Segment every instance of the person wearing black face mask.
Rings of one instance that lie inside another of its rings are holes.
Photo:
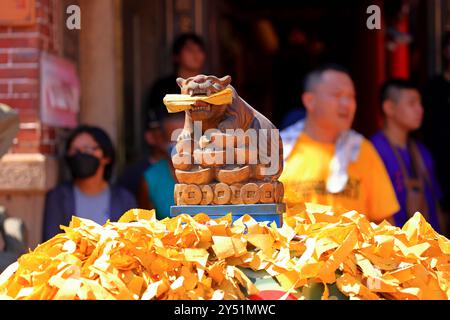
[[[66,157],[66,159],[72,175],[76,179],[85,179],[95,175],[100,165],[100,160],[96,157],[87,153],[78,152],[74,155]]]
[[[65,159],[70,171],[72,178],[71,182],[61,184],[47,194],[45,205],[43,237],[44,241],[60,232],[59,225],[68,225],[73,215],[92,220],[103,225],[107,220],[116,221],[125,211],[137,207],[135,199],[128,191],[123,188],[109,183],[111,177],[115,156],[113,145],[107,134],[100,128],[89,126],[79,126],[70,136],[66,146]]]

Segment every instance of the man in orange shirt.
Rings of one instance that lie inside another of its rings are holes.
[[[399,207],[391,182],[381,159],[371,143],[358,133],[350,129],[353,121],[356,109],[355,90],[353,82],[348,72],[338,65],[327,65],[310,73],[305,79],[305,85],[302,100],[307,112],[306,118],[280,132],[283,141],[285,164],[281,180],[285,187],[285,201],[288,207],[288,214],[300,212],[304,209],[304,202],[311,202],[332,206],[334,212],[342,213],[346,211],[354,210],[366,215],[372,222],[380,222],[386,219],[391,222],[393,214],[397,212]]]

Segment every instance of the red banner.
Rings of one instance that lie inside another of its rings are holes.
[[[46,53],[42,53],[41,60],[41,121],[45,124],[56,127],[66,127],[71,128],[76,126],[79,109],[80,99],[80,85],[76,67],[73,63],[65,59],[52,55]]]

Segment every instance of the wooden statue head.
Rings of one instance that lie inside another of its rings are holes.
[[[185,79],[181,78],[177,78],[177,83],[181,90],[181,94],[187,94],[191,96],[201,95],[202,96],[206,95],[208,96],[214,93],[224,90],[231,82],[231,76],[226,76],[219,78],[214,76],[199,75]],[[193,108],[187,111],[188,116],[194,121],[206,121],[219,122],[224,116],[228,105],[216,105],[212,108],[210,104],[198,100],[193,106]]]

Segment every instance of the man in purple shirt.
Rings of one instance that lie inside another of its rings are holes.
[[[441,192],[434,173],[432,157],[424,145],[411,138],[411,133],[420,127],[423,119],[423,110],[420,93],[416,86],[406,80],[394,79],[386,82],[381,89],[381,100],[385,121],[384,128],[373,136],[371,140],[381,157],[385,165],[395,190],[397,199],[402,209],[394,215],[395,224],[400,227],[417,211],[421,212],[427,220],[437,232],[443,232],[441,222],[439,201],[441,197]]]

